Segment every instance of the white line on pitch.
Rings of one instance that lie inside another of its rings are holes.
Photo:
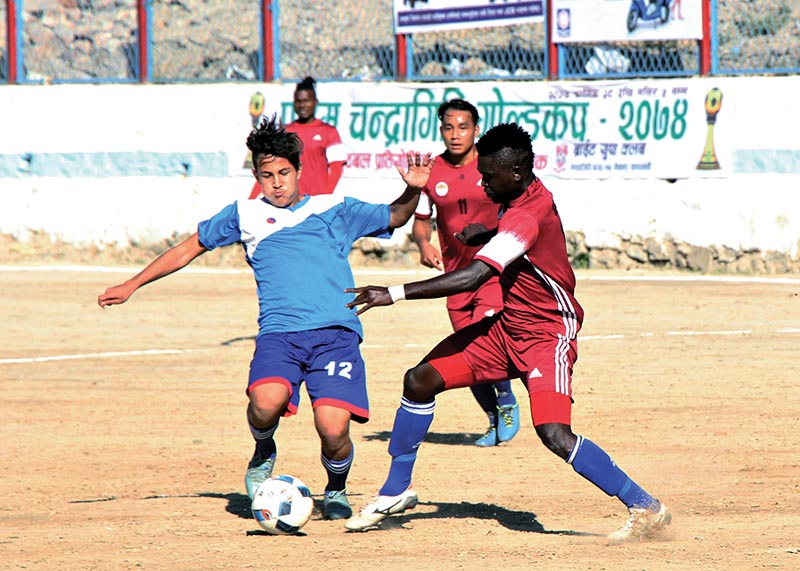
[[[186,353],[198,351],[194,349],[180,350],[154,350],[140,350],[121,352],[110,352],[83,354],[46,356],[42,357],[20,358],[0,359],[0,364],[21,363],[32,363],[67,360],[103,358],[126,356],[149,355],[162,355]]]
[[[735,330],[731,331],[670,331],[666,332],[666,335],[673,336],[689,336],[712,335],[747,335],[752,334],[752,330]]]
[[[752,283],[775,284],[800,284],[800,279],[796,278],[778,277],[729,276],[713,276],[701,275],[697,276],[693,275],[689,276],[663,276],[655,275],[641,276],[615,275],[607,276],[595,275],[585,276],[578,273],[576,276],[578,280],[599,281],[670,281],[687,282],[691,281],[733,283]]]

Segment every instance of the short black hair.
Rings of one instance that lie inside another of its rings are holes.
[[[273,156],[287,159],[298,171],[301,165],[300,158],[303,147],[302,142],[295,133],[287,132],[279,119],[274,113],[271,118],[263,117],[258,126],[251,131],[247,138],[246,144],[252,155],[253,168],[258,168],[258,160],[264,156]]]
[[[316,93],[315,86],[317,82],[312,76],[307,76],[297,83],[295,90],[296,91],[308,90],[314,92],[316,97]]]
[[[471,114],[474,124],[477,125],[480,119],[478,110],[472,103],[460,98],[454,98],[441,104],[438,109],[438,116],[440,121],[442,121],[446,112],[450,110],[465,111]]]
[[[526,169],[533,170],[533,164],[534,154],[532,148],[532,141],[528,132],[515,123],[502,123],[493,127],[484,133],[476,143],[479,156],[485,156],[498,155],[498,159],[502,162],[509,165],[518,165]]]

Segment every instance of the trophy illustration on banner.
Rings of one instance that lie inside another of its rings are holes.
[[[257,92],[251,96],[249,104],[249,113],[251,117],[251,123],[253,128],[257,127],[260,119],[264,111],[264,105],[265,101],[263,93]],[[251,153],[249,150],[241,168],[248,169],[252,168],[252,158]]]
[[[708,125],[705,146],[702,155],[696,169],[701,170],[717,170],[721,168],[717,158],[714,147],[714,127],[717,115],[721,109],[722,97],[722,93],[720,89],[716,88],[712,88],[706,96],[704,105],[706,113],[706,121]]]

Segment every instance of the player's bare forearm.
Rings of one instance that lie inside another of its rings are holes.
[[[476,290],[494,274],[494,270],[488,265],[481,261],[473,261],[469,266],[426,280],[404,284],[403,289],[405,299],[425,299],[447,297],[451,295],[463,292]],[[347,304],[348,308],[359,308],[356,315],[360,315],[372,307],[385,306],[394,303],[387,287],[381,286],[368,286],[356,288],[349,288],[344,291],[356,294],[356,298],[351,302]]]
[[[418,246],[424,242],[430,242],[432,235],[432,224],[430,219],[425,219],[415,218],[412,227],[412,238]]]
[[[420,188],[407,187],[404,193],[390,205],[390,228],[397,228],[406,224],[413,214],[418,202],[421,190]]]
[[[414,220],[412,227],[412,238],[418,247],[420,254],[420,262],[422,266],[443,270],[442,258],[439,250],[431,244],[430,240],[432,235],[431,223],[429,219],[417,219]]]
[[[98,304],[102,307],[124,303],[136,290],[145,285],[168,275],[184,267],[201,254],[207,251],[205,247],[200,244],[197,232],[184,241],[163,253],[159,256],[133,277],[118,285],[110,287],[98,296]]]
[[[446,297],[459,293],[476,290],[494,275],[494,270],[488,265],[481,261],[473,261],[469,266],[422,281],[405,284],[404,289],[406,299],[426,299]]]

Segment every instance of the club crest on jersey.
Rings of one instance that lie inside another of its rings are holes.
[[[268,217],[266,220],[267,223],[270,224],[274,224],[278,221],[273,217]]]
[[[441,181],[436,183],[434,190],[438,196],[443,197],[448,194],[449,188],[446,182]]]

